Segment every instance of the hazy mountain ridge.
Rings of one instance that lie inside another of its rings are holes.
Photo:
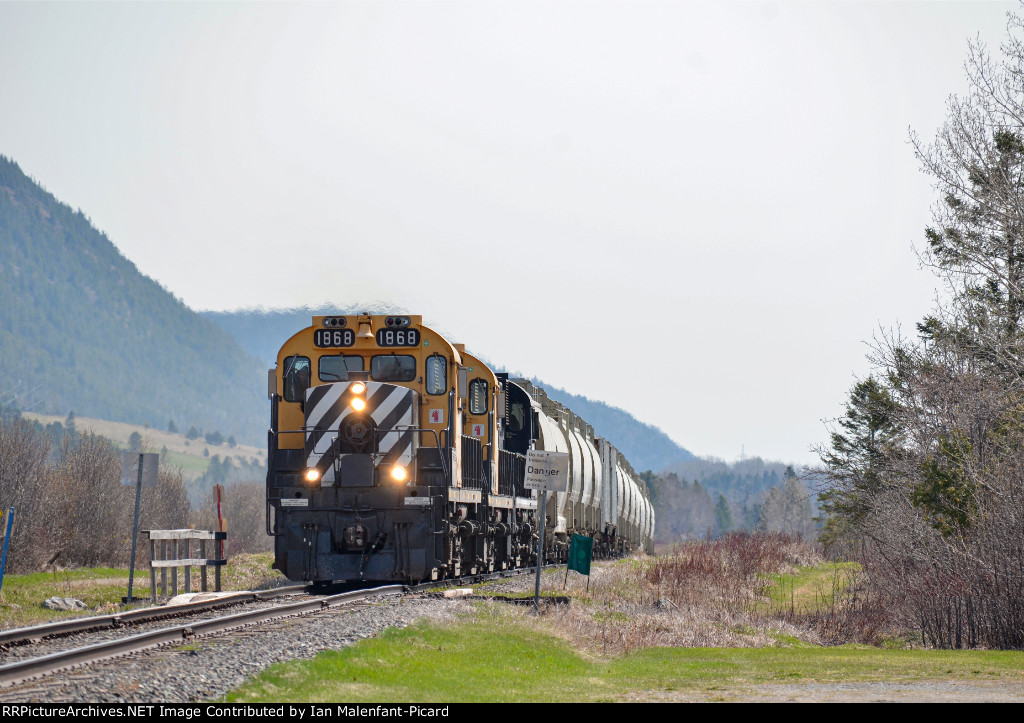
[[[356,304],[345,306],[326,305],[315,307],[298,307],[283,309],[243,309],[228,311],[202,311],[196,312],[233,337],[247,352],[260,360],[269,367],[274,366],[279,348],[294,334],[310,325],[312,317],[316,315],[349,315],[367,312],[378,314],[391,314],[408,313],[398,307],[379,303],[371,304]]]
[[[70,411],[89,416],[164,427],[173,419],[181,428],[193,425],[262,444],[267,412],[261,401],[265,375],[262,366],[216,325],[198,315],[151,278],[144,276],[81,211],[74,211],[32,180],[11,160],[0,155],[0,361],[5,371],[0,401],[38,412],[65,414]]]
[[[637,473],[649,470],[657,471],[678,463],[695,459],[695,455],[671,440],[665,432],[655,426],[643,423],[621,408],[611,406],[603,402],[576,395],[538,380],[532,380],[544,389],[550,398],[567,407],[593,427],[597,435],[611,441],[630,462]]]

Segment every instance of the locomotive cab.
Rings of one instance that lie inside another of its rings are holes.
[[[419,316],[319,316],[282,346],[272,378],[271,396],[270,463],[267,485],[268,530],[275,538],[275,566],[293,580],[419,580],[446,575],[443,547],[432,543],[443,525],[452,490],[461,496],[462,472],[452,461],[460,458],[462,435],[455,422],[459,401],[454,381],[462,361],[458,350],[423,324]],[[412,544],[413,539],[429,539],[430,545]]]

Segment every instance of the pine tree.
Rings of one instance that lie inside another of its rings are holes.
[[[715,506],[715,511],[716,522],[719,533],[725,533],[732,529],[734,525],[730,508],[728,502],[723,494],[719,494],[718,500]]]

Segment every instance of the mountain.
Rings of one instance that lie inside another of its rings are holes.
[[[398,314],[406,312],[398,307],[378,303],[370,305],[303,307],[284,309],[256,309],[229,311],[203,311],[197,312],[228,333],[250,354],[257,357],[266,368],[274,367],[279,349],[286,340],[300,330],[310,325],[312,317],[316,315],[349,315],[367,312],[375,314]]]
[[[624,410],[599,401],[576,395],[538,380],[530,380],[538,386],[544,388],[550,398],[569,408],[593,427],[597,435],[609,440],[627,458],[638,473],[648,470],[658,471],[668,467],[695,459],[695,454],[673,442],[661,429],[641,422]]]
[[[694,454],[674,443],[661,429],[640,422],[624,410],[556,388],[535,379],[530,379],[537,385],[544,388],[551,398],[569,408],[592,425],[598,435],[610,440],[630,461],[636,471],[660,470],[672,465],[694,459]],[[309,325],[312,315],[350,314],[368,311],[372,313],[408,313],[397,307],[373,304],[367,305],[309,307],[275,310],[240,310],[225,312],[203,311],[203,315],[234,336],[249,353],[261,359],[269,366],[273,366],[277,352],[283,341],[299,330]],[[503,371],[502,367],[492,364],[495,371]]]
[[[26,175],[16,163],[0,155],[0,363],[4,373],[0,385],[0,404],[15,404],[24,410],[63,415],[73,411],[80,415],[165,428],[171,420],[183,430],[191,426],[263,445],[268,413],[265,399],[266,367],[216,324],[196,314],[154,280],[144,276],[80,210],[75,212]]]

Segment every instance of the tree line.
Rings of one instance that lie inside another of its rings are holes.
[[[944,283],[943,301],[916,325],[915,335],[884,334],[875,339],[871,360],[873,372],[851,389],[844,414],[832,427],[829,444],[820,451],[827,482],[821,495],[828,517],[824,539],[839,554],[853,554],[863,561],[872,589],[900,627],[917,630],[923,643],[943,647],[1024,648],[1024,383],[1024,22],[1012,15],[1006,41],[995,51],[973,41],[965,66],[970,87],[966,95],[949,99],[945,122],[932,141],[911,134],[912,146],[923,171],[933,180],[938,196],[919,257]]]
[[[818,537],[818,524],[814,492],[806,486],[792,466],[776,465],[783,468],[781,474],[776,474],[775,463],[766,464],[759,459],[730,464],[704,459],[704,465],[689,464],[690,469],[703,468],[704,476],[691,482],[673,471],[657,475],[649,471],[641,475],[650,492],[656,515],[655,540],[662,543],[675,543],[718,536],[735,531],[762,532],[778,532],[811,541]],[[757,470],[757,476],[766,483],[759,487],[746,477],[752,468]]]
[[[0,418],[0,507],[16,509],[8,560],[9,572],[31,572],[59,567],[128,566],[130,556],[135,488],[120,484],[122,450],[110,440],[94,434],[78,432],[71,418],[63,425],[45,426],[16,417]],[[193,526],[200,529],[217,529],[216,501],[209,488],[192,504],[184,475],[161,460],[158,486],[141,490],[140,529],[178,529]],[[221,511],[228,524],[227,556],[271,549],[264,527],[263,480],[258,478],[231,482],[223,487]],[[139,568],[148,564],[148,548],[140,544]]]

